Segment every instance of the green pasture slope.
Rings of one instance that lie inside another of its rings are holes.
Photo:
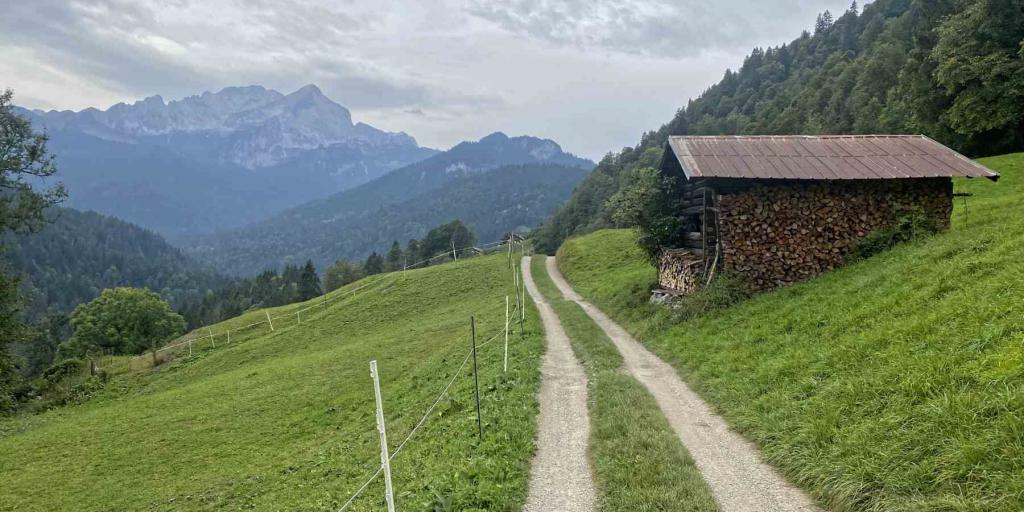
[[[512,276],[504,255],[492,255],[419,270],[375,276],[331,293],[329,306],[304,312],[300,324],[289,317],[277,320],[273,333],[264,325],[233,333],[230,345],[219,335],[215,349],[205,343],[188,359],[186,347],[176,349],[176,360],[155,371],[136,371],[117,376],[99,396],[79,405],[0,422],[0,510],[35,511],[74,510],[337,510],[380,465],[369,360],[378,360],[390,444],[392,452],[413,428],[470,353],[469,316],[475,314],[481,343],[504,328],[505,294],[512,294]],[[502,337],[480,348],[479,363],[485,438],[478,441],[470,361],[413,439],[392,461],[397,503],[402,510],[518,510],[525,499],[529,463],[533,453],[541,334],[532,309],[527,311],[526,336],[511,336],[508,374],[502,374]],[[380,510],[383,503],[383,480],[378,478],[348,510]],[[263,310],[211,327],[214,333],[265,319]],[[316,301],[274,309],[272,315],[288,314]]]
[[[634,244],[632,232],[611,229],[568,241],[559,252],[559,265],[573,285],[670,363],[741,432],[759,444],[768,460],[834,510],[892,511],[1024,511],[1024,153],[984,159],[983,163],[1002,173],[1000,182],[957,180],[956,190],[975,193],[965,209],[958,198],[951,229],[930,239],[905,245],[808,282],[771,292],[692,320],[674,320],[670,313],[645,302],[656,275]]]

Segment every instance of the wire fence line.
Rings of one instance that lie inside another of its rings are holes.
[[[469,350],[463,360],[451,378],[407,435],[394,451],[390,453],[388,460],[393,461],[417,432],[427,421],[434,410],[446,395],[465,367],[472,356],[472,350]],[[379,466],[363,483],[353,494],[336,512],[342,512],[348,508],[365,490],[370,484],[380,476],[383,471],[383,466]],[[477,351],[499,337],[505,330],[500,330],[485,341],[477,345]]]
[[[483,253],[489,248],[509,245],[509,265],[515,275],[516,270],[512,265],[515,245],[523,248],[523,242],[512,237],[478,246],[468,246],[447,251],[404,267],[403,271],[393,271],[390,278],[376,279],[330,297],[324,296],[322,300],[299,309],[273,316],[266,312],[266,319],[215,333],[207,326],[208,335],[190,338],[166,345],[154,351],[157,353],[189,345],[191,354],[191,345],[207,339],[213,340],[215,336],[227,336],[229,344],[231,333],[240,332],[266,324],[273,325],[273,321],[295,316],[297,323],[287,325],[293,327],[301,323],[300,317],[301,313],[319,308],[324,308],[331,303],[351,297],[357,293],[372,286],[381,285],[382,290],[386,290],[401,280],[405,270],[417,268],[439,258],[455,257],[460,253],[472,252]],[[463,372],[473,356],[474,349],[469,349],[450,378],[397,447],[387,458],[389,462],[395,459],[415,437],[428,420]],[[515,307],[500,329],[484,341],[476,344],[475,350],[478,351],[495,341],[504,333],[517,330],[508,318],[516,318],[526,306],[518,300],[520,280],[514,276],[517,299]],[[363,482],[338,510],[340,512],[346,511],[385,470],[382,463]],[[129,360],[129,369],[132,359],[147,356],[143,354]]]
[[[332,303],[348,298],[357,292],[372,286],[380,284],[384,279],[376,279],[339,294],[331,296],[325,293],[320,300],[314,299],[309,299],[310,304],[302,308],[273,316],[269,314],[269,308],[264,308],[267,318],[239,327],[214,332],[207,326],[208,334],[201,336],[189,336],[185,339],[168,344],[148,353],[130,357],[127,362],[127,367],[131,368],[132,362],[174,349],[189,346],[190,357],[192,346],[208,339],[213,345],[216,336],[226,336],[230,344],[230,338],[233,333],[245,331],[265,324],[272,326],[274,321],[295,317],[297,321],[292,326],[301,323],[301,313],[327,307]],[[437,259],[453,257],[461,253],[473,252],[481,254],[490,249],[511,243],[509,239],[502,239],[479,245],[470,245],[441,252],[430,257],[404,266],[401,271],[396,270],[383,274],[386,276],[391,275],[390,280],[385,286],[393,285],[402,277],[405,271],[423,267]],[[110,369],[115,364],[111,363],[102,367],[96,366],[96,371]],[[193,330],[191,334],[204,327],[200,327]],[[513,243],[521,243],[513,239]]]
[[[507,341],[507,334],[510,328],[515,329],[509,322],[510,317],[515,317],[520,314],[520,305],[518,301],[510,316],[507,307],[505,322],[503,328],[494,333],[491,337],[478,344],[474,341],[474,345],[466,354],[461,363],[438,395],[407,435],[394,451],[387,458],[389,463],[393,461],[426,422],[437,406],[446,395],[475,353],[495,340],[505,332]],[[336,512],[345,512],[355,501],[384,471],[383,462],[362,484]],[[508,241],[509,245],[509,263],[511,268],[513,254],[511,245],[516,242],[511,236]],[[518,296],[521,283],[516,276],[515,281],[516,292]],[[525,304],[521,305],[525,309]]]

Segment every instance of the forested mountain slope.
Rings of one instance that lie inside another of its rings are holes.
[[[658,130],[644,134],[638,145],[605,157],[567,203],[536,235],[541,248],[552,252],[568,235],[614,225],[609,198],[630,184],[633,170],[657,165],[667,135],[897,133],[923,133],[966,154],[976,156],[1022,150],[1024,140],[1024,3],[1007,0],[877,0],[858,12],[854,7],[833,21],[831,13],[820,17],[815,30],[779,47],[753,50],[738,71],[727,71],[723,79],[695,99]]]
[[[320,268],[338,259],[361,259],[373,251],[384,252],[396,240],[401,242],[422,236],[432,227],[458,218],[473,228],[480,240],[491,241],[509,230],[536,226],[545,220],[569,195],[593,164],[589,161],[564,152],[555,142],[531,137],[511,137],[496,132],[476,142],[464,142],[447,151],[395,171],[356,188],[294,208],[252,226],[201,238],[188,249],[190,254],[225,273],[246,275],[310,259]]]
[[[229,280],[201,266],[153,232],[122,220],[92,212],[83,212],[68,208],[56,208],[46,214],[51,221],[38,233],[7,235],[2,240],[6,249],[0,258],[9,263],[14,271],[24,275],[22,285],[28,299],[27,312],[30,319],[38,318],[49,310],[68,313],[77,305],[97,297],[102,289],[120,286],[145,287],[159,293],[175,307],[199,300],[210,290],[223,286]]]

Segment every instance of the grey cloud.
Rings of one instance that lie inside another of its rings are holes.
[[[0,44],[30,48],[47,64],[84,79],[130,95],[145,96],[159,93],[172,98],[241,83],[257,83],[285,89],[314,81],[339,102],[351,108],[409,108],[430,106],[495,104],[499,98],[450,90],[441,85],[393,73],[372,62],[363,62],[353,56],[360,43],[359,35],[377,29],[374,17],[346,12],[346,3],[315,5],[295,0],[246,0],[238,6],[245,14],[245,20],[196,16],[171,24],[160,19],[155,4],[125,0],[37,0],[13,4],[0,19]],[[147,43],[155,38],[169,39],[181,46],[182,55],[169,54]],[[175,0],[174,7],[190,10],[198,5],[194,0]],[[244,37],[238,36],[231,30],[244,30]]]
[[[120,89],[134,92],[151,91],[194,83],[201,78],[189,67],[176,64],[157,51],[128,36],[156,25],[152,12],[143,6],[112,0],[98,0],[73,4],[58,0],[40,0],[12,4],[0,19],[0,44],[29,47],[38,53],[50,65],[92,80],[116,86]]]
[[[508,32],[558,45],[600,49],[631,54],[678,58],[694,55],[704,50],[756,43],[767,34],[774,33],[771,26],[784,18],[791,24],[795,3],[836,3],[825,0],[814,2],[794,2],[790,0],[734,1],[675,0],[512,0],[505,2],[494,2],[487,0],[472,0],[466,10],[472,15],[492,23]]]

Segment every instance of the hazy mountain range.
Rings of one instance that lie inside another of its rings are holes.
[[[316,86],[309,85],[287,95],[258,86],[234,87],[168,102],[156,95],[130,105],[121,103],[104,110],[60,111],[18,111],[51,136],[50,150],[57,156],[58,176],[69,188],[68,206],[110,214],[154,230],[174,240],[251,223],[289,207],[364,183],[389,171],[435,154],[436,150],[420,147],[410,135],[383,131],[363,123],[353,123],[349,110],[324,96]]]
[[[554,141],[527,136],[511,137],[497,131],[475,142],[463,142],[446,151],[394,171],[357,187],[291,209],[252,225],[203,237],[186,248],[187,252],[222,272],[235,275],[250,275],[265,269],[312,259],[320,268],[338,258],[362,259],[372,251],[384,251],[395,240],[402,242],[423,236],[430,228],[457,218],[471,226],[481,240],[489,241],[509,230],[533,227],[544,221],[571,193],[576,184],[590,171],[594,163],[565,152]]]

